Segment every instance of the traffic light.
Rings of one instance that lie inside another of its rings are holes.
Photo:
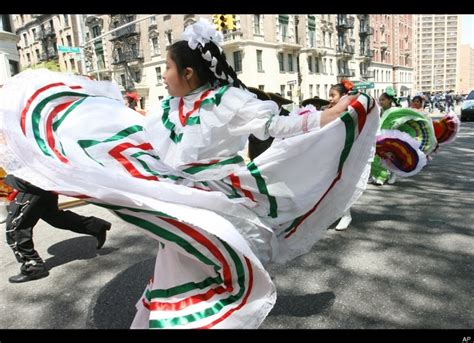
[[[235,15],[229,14],[225,14],[227,15],[224,15],[225,26],[228,32],[229,31],[233,31],[237,29],[236,24],[236,20]]]
[[[231,31],[235,31],[237,29],[236,24],[236,20],[235,15],[229,14],[216,14],[214,15],[213,16],[213,22],[216,27],[217,30],[227,32]]]
[[[214,14],[213,17],[213,22],[216,27],[217,30],[222,31],[226,29],[226,19],[224,14]]]

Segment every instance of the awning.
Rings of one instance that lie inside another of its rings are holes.
[[[308,29],[311,30],[315,30],[316,26],[315,16],[309,15],[308,16]]]
[[[289,15],[279,15],[278,18],[279,23],[286,24],[290,23],[289,22]]]

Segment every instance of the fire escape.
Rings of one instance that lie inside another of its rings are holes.
[[[373,55],[373,50],[370,49],[370,37],[374,32],[373,28],[369,26],[369,15],[363,14],[359,15],[359,19],[360,25],[359,29],[360,45],[360,49],[359,54],[362,58],[360,65],[360,69],[361,79],[364,80],[374,78],[374,71],[369,71],[368,69],[371,63]]]
[[[59,58],[57,50],[57,39],[53,23],[53,19],[50,19],[49,22],[45,22],[41,23],[38,31],[36,31],[34,39],[37,41],[41,42],[42,51],[40,55],[40,61],[44,62],[53,61],[58,64]],[[48,17],[45,15],[35,15],[34,17],[40,22]]]
[[[143,63],[144,59],[142,50],[140,48],[140,32],[137,24],[133,24],[111,33],[112,37],[110,40],[113,46],[112,59],[113,60],[112,64],[115,68],[114,73],[116,76],[116,81],[123,86],[126,91],[136,91],[136,84],[140,82],[142,77]],[[119,27],[136,19],[136,15],[126,14],[115,15],[111,15],[111,29]]]
[[[350,78],[355,76],[355,73],[353,69],[349,69],[348,61],[353,57],[355,50],[353,45],[349,43],[350,39],[349,34],[349,30],[354,28],[354,17],[344,14],[337,14],[336,17],[336,28],[338,37],[336,49],[336,54],[338,69],[338,76],[337,74],[339,80]]]
[[[105,53],[105,48],[102,39],[99,39],[84,47],[84,54],[87,73],[93,75],[100,80],[110,80],[110,73],[106,62]],[[88,32],[86,34],[86,41],[99,36],[103,33],[104,26],[104,22],[101,17],[94,15],[87,15],[85,18],[85,24],[88,28]]]

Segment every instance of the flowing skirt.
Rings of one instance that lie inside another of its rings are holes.
[[[379,124],[379,111],[372,98],[363,94],[337,119],[320,130],[274,142],[270,148],[249,164],[242,163],[239,171],[220,181],[191,181],[159,160],[143,131],[143,116],[123,105],[120,91],[112,83],[94,81],[81,77],[39,70],[24,72],[8,80],[0,93],[0,118],[6,142],[1,151],[14,156],[15,162],[5,164],[7,170],[45,189],[80,198],[106,208],[159,243],[155,272],[138,303],[133,328],[257,328],[276,302],[276,289],[264,267],[270,263],[284,263],[309,251],[331,224],[356,201],[365,189],[375,149],[375,137]]]

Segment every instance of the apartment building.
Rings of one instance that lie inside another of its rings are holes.
[[[452,90],[459,93],[459,59],[460,31],[461,19],[459,15],[451,15],[434,14],[432,15],[417,15],[415,20],[416,22],[416,77],[415,81],[416,85],[416,91],[423,92],[442,92]]]
[[[374,73],[375,88],[373,95],[378,98],[386,89],[389,86],[393,87],[399,96],[405,96],[413,93],[413,65],[412,61],[413,23],[413,15],[398,15],[380,14],[370,16],[374,31],[373,42],[374,54],[372,62],[372,69]]]
[[[469,91],[474,89],[474,49],[468,44],[460,44],[459,73],[459,94],[467,94]]]
[[[19,15],[13,15],[13,24],[18,40],[17,45],[19,54],[21,69],[33,68],[41,66],[48,62],[56,66],[58,70],[82,74],[84,73],[81,62],[80,52],[71,52],[62,50],[62,47],[69,48],[78,48],[80,44],[79,37],[80,30],[77,28],[80,24],[78,21],[78,16],[66,14],[21,14]]]
[[[16,74],[20,71],[19,66],[19,59],[18,52],[16,46],[17,37],[13,30],[10,15],[6,14],[1,14],[0,17],[0,86],[3,85],[6,79]]]
[[[413,93],[414,83],[414,66],[413,62],[414,34],[414,15],[392,15],[392,28],[393,66],[393,86],[399,96],[406,96]]]

